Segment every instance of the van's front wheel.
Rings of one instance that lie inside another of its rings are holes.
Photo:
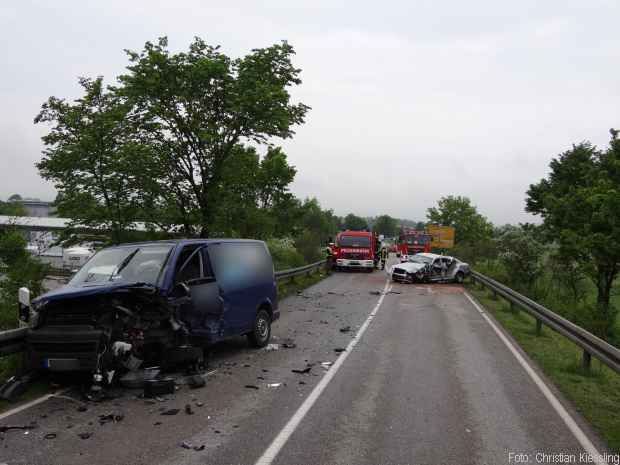
[[[271,332],[271,318],[268,312],[264,309],[259,309],[256,316],[253,331],[248,334],[248,339],[253,346],[258,348],[266,346],[270,340]]]

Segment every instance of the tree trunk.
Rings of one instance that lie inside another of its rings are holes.
[[[599,271],[597,282],[597,310],[601,319],[602,326],[600,329],[600,336],[607,339],[611,326],[614,323],[613,318],[614,313],[611,311],[610,304],[611,291],[617,272],[616,266],[615,265]]]

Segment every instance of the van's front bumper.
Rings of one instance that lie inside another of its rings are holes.
[[[340,259],[336,259],[336,266],[344,268],[374,268],[375,265],[373,260],[360,260]]]
[[[97,361],[104,335],[103,331],[81,326],[50,326],[28,331],[26,338],[27,352],[32,368],[64,372],[71,371],[94,371],[97,366]]]

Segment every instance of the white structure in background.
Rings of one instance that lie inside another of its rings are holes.
[[[62,262],[63,268],[71,269],[72,270],[81,268],[90,258],[94,253],[94,249],[89,247],[83,246],[75,246],[69,248],[63,249],[62,254]]]

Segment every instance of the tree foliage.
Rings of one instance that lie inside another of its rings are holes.
[[[368,229],[368,222],[366,219],[356,215],[352,213],[350,213],[344,217],[343,223],[344,229],[351,230],[364,230]]]
[[[6,202],[0,201],[0,215],[13,216],[26,216],[27,213],[22,203],[18,201],[12,201]]]
[[[393,237],[398,235],[399,229],[399,225],[396,219],[386,214],[378,216],[374,221],[372,228],[375,233],[382,234],[386,237]]]
[[[124,238],[126,230],[131,229],[133,223],[140,215],[140,178],[143,173],[142,166],[149,158],[149,148],[142,144],[128,116],[129,107],[124,101],[104,86],[102,78],[93,79],[81,78],[79,82],[84,92],[84,96],[71,103],[53,96],[49,98],[36,118],[34,123],[50,123],[51,131],[42,138],[45,146],[43,159],[36,165],[44,178],[53,181],[59,194],[56,203],[59,215],[71,217],[74,221],[88,226],[105,228],[111,231],[112,241],[118,243]]]
[[[455,242],[462,242],[473,243],[482,240],[491,236],[493,231],[493,226],[486,218],[478,212],[476,207],[471,202],[469,198],[460,196],[449,196],[439,199],[437,207],[432,207],[427,210],[427,217],[430,223],[454,227],[456,232]]]
[[[564,257],[572,257],[592,280],[597,288],[597,309],[605,336],[612,329],[616,311],[610,303],[612,285],[619,271],[620,255],[620,142],[613,131],[609,147],[603,152],[587,142],[575,145],[569,150],[561,154],[550,163],[550,175],[538,183],[531,185],[527,193],[526,210],[542,217],[544,226],[559,244],[559,253]]]
[[[201,236],[207,236],[216,219],[218,194],[226,180],[227,163],[241,150],[240,145],[245,141],[266,145],[273,136],[284,139],[294,135],[292,127],[303,122],[309,107],[302,103],[292,104],[288,88],[301,83],[299,70],[292,65],[291,58],[294,53],[292,46],[285,42],[266,48],[254,50],[243,58],[232,59],[197,37],[186,52],[173,54],[168,51],[166,38],[162,38],[156,43],[147,42],[142,52],[127,51],[130,61],[127,74],[120,76],[120,85],[116,92],[126,98],[131,107],[131,119],[135,121],[140,132],[154,150],[151,183],[148,190],[153,205],[171,212],[180,211],[181,218],[169,218],[179,224],[198,223]]]

